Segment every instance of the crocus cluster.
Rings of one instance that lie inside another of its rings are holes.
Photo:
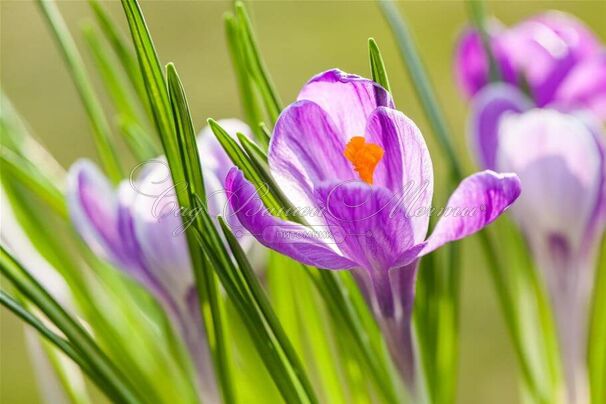
[[[296,223],[272,215],[264,206],[255,186],[236,167],[230,171],[226,180],[229,202],[242,225],[264,245],[305,264],[331,270],[351,270],[369,301],[383,330],[395,362],[407,384],[414,390],[414,360],[410,321],[418,259],[446,243],[468,236],[495,220],[521,194],[518,176],[486,170],[466,178],[453,193],[431,235],[427,237],[430,215],[437,211],[431,206],[433,191],[433,172],[431,159],[423,137],[413,121],[396,109],[390,93],[371,80],[337,70],[330,70],[313,77],[301,90],[296,101],[283,110],[274,128],[268,152],[269,168],[276,183],[298,212],[306,212]]]
[[[95,165],[87,160],[80,160],[70,168],[68,178],[68,199],[70,212],[74,225],[87,244],[100,256],[108,260],[144,286],[161,304],[188,348],[196,366],[200,389],[211,402],[218,399],[211,362],[205,338],[187,245],[184,234],[187,223],[181,218],[191,216],[180,209],[176,197],[176,189],[188,184],[173,184],[165,157],[159,157],[136,168],[129,179],[123,181],[115,188]],[[234,218],[229,222],[236,231],[238,225],[234,216],[224,213],[227,199],[224,191],[223,180],[231,166],[228,158],[209,129],[205,128],[199,136],[198,145],[200,153],[204,153],[203,167],[209,214],[213,216],[222,215]],[[219,123],[231,134],[239,133],[249,134],[249,127],[236,120],[223,120]],[[250,245],[250,236],[242,235],[239,240],[245,247]]]
[[[512,215],[524,234],[537,265],[543,272],[555,311],[570,402],[585,402],[587,385],[585,370],[587,323],[597,249],[605,230],[606,190],[605,134],[602,122],[606,115],[606,50],[585,26],[573,18],[560,13],[550,13],[527,20],[509,30],[492,28],[490,43],[502,74],[502,82],[489,83],[487,72],[488,63],[477,33],[469,31],[463,36],[457,53],[456,72],[467,94],[473,94],[469,130],[471,143],[479,163],[483,168],[511,171],[519,175],[524,192],[512,210]],[[519,77],[525,77],[529,87],[520,84]]]
[[[602,119],[606,119],[606,51],[598,39],[582,22],[571,16],[560,12],[552,11],[531,18],[509,28],[503,26],[495,19],[488,24],[489,42],[499,75],[504,82],[524,88],[529,92],[538,107],[554,104],[571,108],[587,108],[592,110],[594,114]],[[485,50],[479,33],[474,29],[467,29],[461,38],[456,53],[455,72],[459,83],[466,95],[471,96],[479,91],[490,81],[489,72],[489,59]]]

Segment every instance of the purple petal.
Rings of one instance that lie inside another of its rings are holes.
[[[80,235],[94,252],[120,266],[130,266],[132,260],[124,251],[118,225],[118,216],[119,204],[114,189],[102,172],[91,162],[87,160],[79,160],[71,166],[68,175],[67,198],[72,221]]]
[[[515,174],[500,174],[487,170],[472,175],[464,179],[451,196],[434,230],[421,254],[425,255],[446,243],[464,238],[480,230],[491,223],[507,209],[518,197],[521,191],[520,181]]]
[[[600,45],[594,35],[577,19],[567,14],[556,12],[549,12],[523,22],[509,30],[502,38],[503,45],[508,55],[519,74],[523,74],[530,85],[534,98],[539,106],[543,106],[552,101],[559,86],[574,66],[585,58],[593,55],[599,51]]]
[[[455,56],[455,64],[454,68],[457,81],[464,93],[471,97],[489,83],[489,62],[480,37],[479,33],[474,29],[469,28],[464,31],[459,40]],[[508,83],[515,84],[518,79],[509,59],[507,55],[502,48],[499,38],[503,29],[498,23],[493,21],[490,28],[491,43],[491,47],[493,54],[497,61],[499,71],[503,79]]]
[[[378,186],[373,186],[360,182],[333,182],[322,184],[316,187],[316,196],[318,205],[322,207],[326,223],[333,229],[338,229],[340,237],[335,237],[335,241],[344,255],[369,272],[377,293],[381,295],[382,286],[386,281],[388,272],[397,262],[414,244],[414,235],[411,222],[406,213],[405,209],[388,189]]]
[[[415,123],[399,111],[383,107],[379,107],[369,118],[367,130],[367,141],[380,145],[385,151],[383,158],[377,166],[374,176],[374,184],[386,187],[399,197],[402,203],[406,208],[411,218],[416,243],[422,242],[426,236],[430,216],[424,214],[418,215],[414,213],[419,209],[425,209],[431,206],[433,190],[433,171],[431,159],[424,139]]]
[[[558,103],[579,108],[586,108],[591,110],[599,117],[603,120],[606,120],[606,53],[590,58],[588,58],[576,65],[570,72],[564,81],[559,87],[555,97]]]
[[[357,177],[343,153],[348,139],[344,134],[335,128],[330,118],[320,106],[310,101],[298,101],[285,109],[280,116],[276,124],[269,148],[268,156],[271,173],[280,187],[297,208],[314,207],[313,190],[314,184],[328,180],[349,180]]]
[[[168,291],[175,302],[185,302],[188,291],[194,284],[188,247],[184,235],[185,228],[167,164],[162,160],[156,160],[153,169],[135,183],[123,183],[120,189],[120,195],[125,205],[129,206],[129,211],[133,218],[133,232],[139,244],[143,258],[144,264],[150,274],[164,290]]]
[[[356,75],[348,74],[337,69],[333,69],[319,74],[313,78],[303,87],[296,100],[309,100],[321,106],[335,124],[339,133],[349,139],[354,136],[363,136],[367,120],[371,113],[379,106],[395,107],[390,94],[384,89],[373,81]]]
[[[233,168],[228,174],[226,181],[226,186],[229,202],[242,225],[262,244],[302,263],[328,269],[350,269],[357,265],[353,262],[337,253],[335,241],[330,237],[331,230],[327,226],[315,227],[307,227],[275,217],[266,209],[257,192],[256,188],[245,178],[240,170]]]
[[[533,110],[519,116],[510,116],[504,120],[501,130],[501,145],[499,149],[498,164],[499,169],[515,171],[519,176],[525,192],[511,211],[521,225],[535,251],[549,248],[546,244],[554,235],[566,241],[567,249],[577,254],[587,231],[595,219],[596,207],[602,199],[603,193],[604,169],[603,154],[598,142],[602,143],[582,120],[575,116],[552,110]]]
[[[495,169],[497,148],[499,144],[499,124],[504,115],[511,113],[520,113],[533,107],[531,101],[515,87],[502,83],[488,86],[478,93],[474,98],[472,104],[472,111],[469,123],[469,135],[473,149],[475,150],[480,166],[489,169]]]

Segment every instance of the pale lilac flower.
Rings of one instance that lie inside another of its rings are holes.
[[[472,106],[471,137],[480,162],[485,167],[516,172],[519,176],[525,191],[512,210],[512,215],[521,228],[538,266],[543,272],[555,311],[571,402],[582,402],[586,393],[585,364],[589,305],[592,289],[597,248],[605,230],[606,196],[606,165],[604,151],[604,132],[600,124],[591,121],[591,115],[547,109],[533,109],[529,100],[515,88],[502,83],[487,87],[476,95]]]
[[[451,208],[467,209],[468,214],[444,214],[438,222],[431,236],[427,238],[429,215],[433,192],[433,170],[428,150],[420,131],[410,119],[395,109],[391,94],[370,80],[331,69],[311,79],[299,93],[298,100],[282,112],[273,131],[268,154],[271,173],[277,184],[298,211],[309,213],[300,218],[308,225],[302,225],[273,216],[264,207],[255,188],[238,169],[231,169],[226,182],[230,203],[241,223],[264,245],[303,263],[327,269],[351,269],[372,306],[383,329],[396,364],[409,385],[414,389],[414,366],[410,318],[414,296],[415,278],[419,259],[444,244],[470,235],[493,221],[516,199],[520,192],[519,181],[515,175],[485,171],[466,178],[453,193],[447,205]]]
[[[173,184],[165,157],[160,158],[139,165],[129,180],[124,180],[116,190],[97,167],[88,160],[79,160],[69,169],[68,184],[68,202],[73,223],[85,242],[98,254],[111,262],[140,283],[156,297],[165,310],[189,349],[198,372],[200,388],[208,399],[218,398],[214,375],[201,319],[188,249],[184,234],[186,223],[182,219],[182,214],[191,212],[181,212],[176,198],[175,189],[188,184]],[[231,163],[209,129],[205,128],[199,136],[198,145],[201,157],[209,212],[211,216],[220,215],[233,217],[230,222],[237,235],[237,219],[223,211],[228,205],[222,181],[230,167]],[[231,135],[240,132],[249,135],[249,128],[238,120],[224,120],[219,122]],[[250,236],[241,236],[240,241],[245,248],[250,245]]]
[[[510,28],[503,27],[500,23],[493,21],[488,26],[490,45],[503,81],[520,86],[528,85],[533,100],[539,108],[554,103],[577,109],[582,108],[590,109],[598,116],[606,120],[606,50],[595,35],[583,23],[572,16],[559,12],[551,11],[524,21]],[[473,29],[467,29],[460,39],[455,58],[455,72],[460,85],[467,95],[471,96],[476,93],[489,82],[489,64],[478,32]]]

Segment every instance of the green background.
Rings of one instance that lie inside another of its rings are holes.
[[[292,101],[305,80],[319,72],[336,66],[348,72],[369,76],[366,39],[372,36],[379,42],[386,63],[397,106],[419,124],[428,141],[436,170],[443,172],[445,165],[416,99],[391,35],[375,4],[367,1],[297,2],[258,1],[249,4],[262,52],[284,103]],[[64,64],[35,3],[28,1],[0,0],[1,34],[0,72],[2,89],[11,99],[42,142],[65,167],[83,155],[95,159],[90,127]],[[240,107],[223,33],[222,15],[232,6],[228,1],[143,1],[142,6],[162,62],[174,61],[183,80],[194,116],[194,122],[199,129],[207,118],[241,117]],[[461,328],[461,358],[458,396],[461,403],[512,403],[518,400],[515,362],[488,276],[475,243],[472,239],[465,243],[465,255],[461,269],[463,276]],[[465,3],[458,1],[406,1],[398,4],[407,17],[447,118],[457,138],[457,149],[466,163],[468,173],[474,169],[466,149],[465,128],[467,109],[453,79],[452,60],[456,39],[467,18]],[[1,310],[0,399],[3,403],[31,403],[40,401],[24,340],[23,327],[13,316]],[[488,10],[508,25],[543,10],[554,9],[570,12],[585,21],[605,43],[606,37],[606,2],[576,2],[501,1],[488,3]],[[93,20],[85,1],[60,2],[60,8],[72,32],[82,46],[80,29],[84,20]],[[113,2],[105,4],[115,20],[124,24],[120,3]],[[89,54],[81,47],[87,63],[91,66]],[[446,190],[442,187],[436,190],[444,199]],[[107,101],[102,88],[98,85],[99,94]]]

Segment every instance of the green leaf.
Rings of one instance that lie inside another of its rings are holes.
[[[163,70],[160,64],[148,29],[138,3],[134,0],[121,0],[131,33],[133,42],[139,63],[140,73],[144,81],[149,103],[153,114],[155,124],[158,131],[167,160],[171,162],[181,161],[180,151],[175,132],[173,117]],[[170,167],[174,184],[181,183],[184,177],[183,169],[178,163]]]
[[[470,13],[471,19],[480,34],[482,45],[488,58],[489,64],[489,78],[491,82],[497,82],[501,80],[502,76],[492,48],[489,35],[487,31],[486,22],[486,13],[483,0],[468,0],[468,6]]]
[[[389,0],[383,0],[378,3],[383,13],[393,32],[403,60],[409,74],[413,87],[427,117],[432,129],[448,158],[453,182],[462,179],[463,173],[452,143],[452,137],[448,128],[434,91],[419,55],[415,44],[406,22],[399,13],[393,1]]]
[[[231,59],[239,89],[240,99],[246,120],[258,140],[263,142],[267,145],[266,139],[259,125],[263,120],[262,104],[260,104],[254,83],[248,72],[243,44],[240,40],[241,36],[241,29],[233,15],[227,14],[225,17],[225,29],[227,41]]]
[[[137,103],[130,90],[126,85],[115,65],[108,51],[101,42],[99,37],[91,25],[87,25],[83,28],[84,36],[95,61],[108,93],[120,118],[122,133],[131,152],[139,161],[145,161],[158,155],[159,151],[156,145],[149,136],[150,131],[142,129],[143,122]]]
[[[7,147],[3,147],[0,153],[0,163],[5,175],[9,175],[21,183],[36,195],[50,207],[56,214],[65,219],[68,217],[67,208],[62,193],[52,181],[41,173],[37,167],[24,158],[18,155]]]
[[[95,17],[105,36],[111,45],[130,81],[133,87],[136,91],[142,103],[147,107],[149,106],[146,91],[139,70],[136,57],[120,33],[118,28],[101,5],[99,1],[95,0],[88,0]]]
[[[259,49],[254,34],[249,16],[243,3],[238,1],[235,6],[236,14],[240,31],[240,38],[246,60],[246,64],[256,83],[262,98],[264,101],[266,109],[272,124],[275,123],[279,114],[282,109],[281,102],[260,54]]]
[[[0,246],[0,271],[12,284],[40,310],[44,313],[53,324],[63,333],[78,352],[90,365],[91,370],[102,379],[102,384],[110,389],[108,393],[114,399],[128,403],[139,403],[138,399],[134,389],[127,383],[127,379],[120,373],[96,344],[90,336],[48,293],[5,249],[4,246]]]
[[[198,294],[200,309],[208,338],[209,347],[213,357],[213,363],[224,401],[229,403],[234,401],[234,394],[229,373],[226,344],[221,316],[221,312],[215,276],[198,244],[194,234],[187,228],[186,233],[193,266]],[[169,94],[181,156],[187,193],[179,198],[181,206],[191,207],[195,206],[194,200],[195,196],[205,202],[206,200],[200,160],[197,147],[195,133],[183,87],[173,64],[167,64],[167,73]],[[171,169],[175,165],[171,163]]]
[[[599,263],[596,269],[596,279],[592,306],[591,325],[590,329],[588,362],[592,403],[597,404],[601,404],[606,403],[606,296],[606,237],[602,243],[602,247],[598,255]]]
[[[372,79],[388,91],[391,91],[387,74],[382,56],[377,44],[374,38],[369,38],[368,42],[369,50],[369,56]]]
[[[40,8],[53,33],[61,51],[79,95],[93,128],[93,137],[102,165],[110,179],[117,184],[122,178],[122,172],[119,161],[111,141],[111,130],[99,101],[96,97],[91,83],[87,75],[82,59],[62,17],[54,1],[50,0],[37,0]]]

